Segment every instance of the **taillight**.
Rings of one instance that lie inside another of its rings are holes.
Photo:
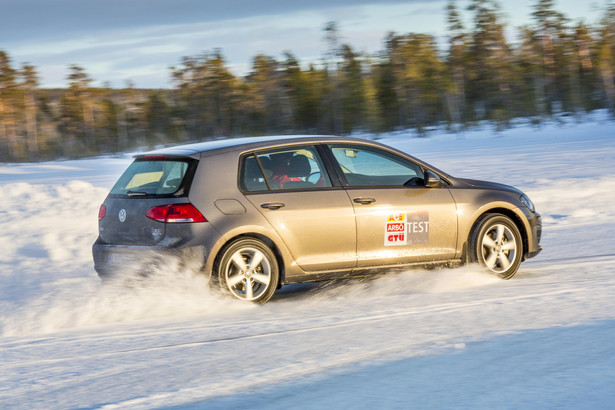
[[[98,218],[99,220],[103,219],[106,215],[106,208],[104,204],[102,205],[101,205],[99,209]]]
[[[168,223],[183,223],[204,222],[208,222],[193,204],[188,203],[183,204],[175,204],[159,206],[154,207],[147,211],[146,216],[151,219],[161,222]]]

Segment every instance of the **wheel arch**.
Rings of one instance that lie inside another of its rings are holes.
[[[523,248],[522,257],[523,261],[528,251],[529,241],[527,228],[524,223],[522,218],[512,209],[503,207],[494,207],[483,211],[476,216],[470,228],[466,233],[463,248],[463,253],[462,258],[465,263],[469,261],[469,250],[470,248],[469,243],[470,237],[477,227],[482,217],[488,214],[501,214],[510,218],[519,230],[521,236]]]
[[[276,258],[279,270],[279,281],[277,285],[278,288],[284,283],[286,272],[284,257],[282,256],[282,252],[276,242],[264,234],[255,232],[245,232],[243,233],[237,234],[223,241],[217,247],[216,245],[217,250],[214,255],[210,255],[211,267],[209,274],[210,277],[215,277],[217,274],[218,267],[224,251],[229,245],[238,240],[244,238],[251,238],[256,239],[266,244],[272,251]]]

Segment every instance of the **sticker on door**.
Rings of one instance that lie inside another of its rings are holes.
[[[389,246],[411,245],[426,244],[429,242],[429,212],[425,211],[411,213],[398,213],[389,215],[386,220],[385,224],[384,245]]]

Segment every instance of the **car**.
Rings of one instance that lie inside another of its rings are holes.
[[[282,285],[370,274],[400,267],[476,263],[503,279],[511,278],[524,260],[539,254],[542,229],[541,219],[529,197],[517,189],[503,184],[454,177],[412,156],[378,142],[358,138],[327,136],[272,136],[221,140],[165,148],[137,155],[110,191],[99,211],[99,235],[93,246],[94,268],[103,281],[119,275],[136,260],[145,272],[154,259],[183,253],[199,255],[200,271],[209,277],[211,283],[238,299],[259,303],[266,303]]]

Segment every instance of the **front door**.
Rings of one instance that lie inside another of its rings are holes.
[[[452,196],[445,186],[438,188],[428,188],[424,186],[424,170],[418,165],[393,153],[375,148],[358,145],[332,145],[330,148],[347,182],[347,193],[355,211],[357,230],[357,267],[364,267],[450,259],[455,257],[457,236],[457,221],[456,206]]]

